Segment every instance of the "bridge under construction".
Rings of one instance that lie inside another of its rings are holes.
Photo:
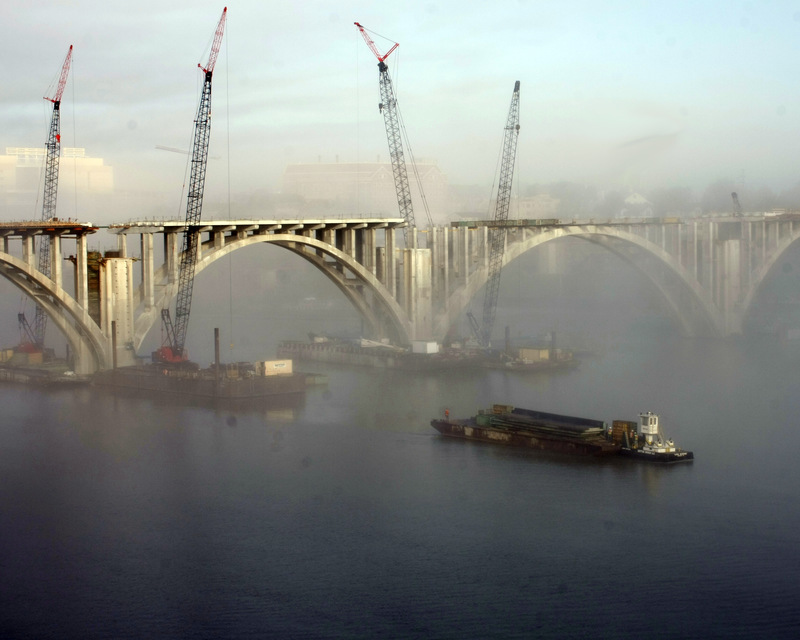
[[[1,223],[0,273],[42,307],[68,341],[79,374],[132,363],[146,336],[176,296],[183,234],[195,234],[198,273],[232,252],[254,244],[271,243],[300,256],[324,273],[363,317],[366,334],[405,345],[414,340],[441,340],[453,324],[460,321],[489,276],[489,221],[457,221],[448,226],[408,229],[404,218],[337,218],[321,219],[204,221],[187,231],[185,221],[138,221],[98,227],[88,223],[55,220]],[[603,247],[645,275],[687,336],[726,336],[740,333],[759,288],[784,253],[800,236],[800,215],[774,214],[719,217],[593,220],[504,220],[504,265],[537,247],[572,236]],[[99,254],[88,250],[87,238],[96,232],[116,235],[116,250]],[[42,273],[35,258],[34,241],[38,237],[48,244],[50,260],[49,274]],[[72,264],[72,278],[64,276],[64,261]]]

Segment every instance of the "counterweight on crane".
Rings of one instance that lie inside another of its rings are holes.
[[[154,355],[155,359],[165,362],[178,362],[188,360],[188,355],[185,350],[185,343],[190,311],[197,255],[198,229],[202,211],[204,187],[210,137],[212,76],[222,41],[227,11],[225,6],[216,29],[208,61],[205,67],[197,64],[204,74],[204,82],[196,119],[191,158],[191,169],[187,200],[186,218],[183,236],[183,250],[180,257],[175,317],[174,324],[168,309],[162,309],[162,322],[166,336],[165,343]]]
[[[385,60],[400,45],[396,42],[385,54],[381,54],[361,23],[355,22],[366,43],[378,60],[379,80],[381,101],[379,105],[379,111],[383,114],[386,130],[399,210],[406,223],[403,236],[407,235],[407,229],[415,226],[415,222],[409,182],[404,156],[402,143],[400,117],[392,83]]]
[[[519,98],[520,82],[516,80],[504,132],[504,139],[498,191],[495,213],[493,221],[488,230],[488,246],[489,250],[488,273],[484,302],[482,324],[480,327],[474,317],[470,312],[468,316],[476,339],[481,346],[485,348],[489,346],[495,318],[504,253],[508,215],[512,191],[512,185],[519,129]]]
[[[53,97],[43,97],[53,103],[53,109],[46,148],[46,157],[42,215],[41,220],[46,221],[55,217],[57,197],[60,151],[60,104],[70,68],[73,47],[71,44],[63,64]],[[18,314],[21,329],[38,350],[43,349],[47,323],[47,316],[42,305],[36,304],[33,328],[29,325],[23,314]],[[49,239],[43,236],[39,242],[38,268],[41,273],[49,278],[52,272]]]

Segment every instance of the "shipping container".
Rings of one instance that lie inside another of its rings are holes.
[[[412,341],[412,353],[429,354],[435,354],[439,352],[439,344],[434,341]]]
[[[281,360],[261,361],[257,363],[257,371],[258,375],[267,376],[291,374],[293,373],[292,360],[290,359]]]

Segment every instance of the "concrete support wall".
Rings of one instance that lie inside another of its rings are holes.
[[[403,249],[403,260],[404,274],[403,281],[405,290],[406,310],[412,326],[414,340],[428,340],[433,339],[433,317],[431,271],[431,249]]]
[[[112,335],[112,321],[115,322],[116,329],[117,361],[118,366],[125,366],[135,364],[135,354],[132,348],[134,337],[133,280],[133,260],[129,258],[108,258],[101,263],[100,276],[101,318],[101,330],[108,340],[108,351],[111,355]]]

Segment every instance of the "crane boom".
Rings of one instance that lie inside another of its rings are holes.
[[[379,109],[384,118],[399,210],[406,224],[403,230],[405,237],[408,229],[415,226],[415,221],[409,181],[403,150],[401,132],[401,126],[396,99],[392,83],[385,60],[400,44],[396,42],[385,54],[381,54],[361,23],[355,22],[365,41],[378,60],[380,94],[381,98]]]
[[[504,132],[504,139],[497,199],[493,222],[488,231],[489,257],[487,282],[484,302],[482,327],[477,337],[481,346],[488,348],[495,319],[506,237],[506,224],[510,203],[519,128],[519,98],[520,82],[516,80]]]
[[[169,314],[169,309],[162,309],[162,323],[166,330],[167,343],[157,353],[157,359],[176,362],[188,359],[184,348],[190,312],[197,255],[197,229],[201,218],[211,124],[211,93],[213,72],[221,44],[227,11],[225,6],[216,29],[208,62],[205,67],[197,64],[204,74],[204,81],[196,119],[191,158],[191,169],[187,200],[186,217],[183,236],[183,249],[180,259],[174,325]]]
[[[57,196],[60,153],[60,104],[71,64],[73,47],[71,44],[61,69],[59,80],[52,98],[43,97],[54,104],[46,147],[46,158],[42,215],[41,220],[46,221],[55,217]],[[42,305],[36,304],[33,328],[25,332],[32,336],[37,347],[43,349],[47,323],[47,316]],[[42,237],[39,243],[38,268],[41,273],[49,278],[52,274],[49,238]]]

